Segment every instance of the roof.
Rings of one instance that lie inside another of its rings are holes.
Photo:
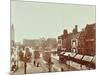
[[[94,24],[87,24],[85,29],[90,28],[92,29],[95,28],[96,23],[92,23]]]

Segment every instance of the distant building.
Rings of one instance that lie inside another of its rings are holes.
[[[15,32],[13,24],[11,26],[11,32],[10,30],[11,34],[11,46],[14,46],[15,42]]]
[[[39,40],[37,39],[32,40],[34,39],[24,39],[23,41],[23,45],[26,46],[34,47],[39,46]]]
[[[15,42],[15,46],[18,47],[22,47],[22,44],[19,42]]]

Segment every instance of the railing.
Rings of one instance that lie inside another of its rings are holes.
[[[95,69],[96,68],[95,61],[95,56],[90,56],[78,54],[69,52],[65,52],[64,54],[63,51],[60,55],[61,59],[64,60],[64,64],[66,61],[72,61],[77,63],[80,64],[80,68],[83,66],[81,65],[85,65],[88,69],[92,68]]]

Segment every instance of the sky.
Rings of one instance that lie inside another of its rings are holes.
[[[81,31],[82,28],[85,28],[86,24],[96,23],[96,18],[95,20],[96,14],[95,16],[96,12],[96,7],[93,5],[82,5],[70,4],[54,3],[44,3],[40,2],[26,1],[11,1],[11,24],[15,25],[14,26],[15,32],[15,40],[16,42],[20,42],[24,39],[38,39],[42,37],[49,38],[47,37],[52,38],[58,38],[56,37],[62,34],[64,29],[66,29],[69,31],[67,32],[72,32],[72,29],[76,26],[74,25],[78,25],[78,31]]]

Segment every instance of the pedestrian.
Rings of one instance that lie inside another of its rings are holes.
[[[62,73],[64,70],[62,66],[61,69]]]
[[[37,67],[41,66],[40,65],[39,61],[37,64]]]

